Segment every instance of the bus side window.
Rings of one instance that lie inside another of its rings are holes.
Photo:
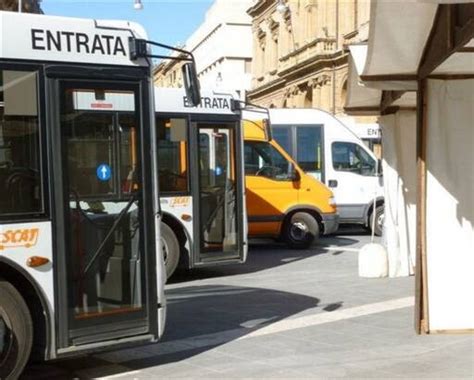
[[[157,117],[156,122],[158,141],[158,150],[159,182],[160,190],[164,192],[170,192],[189,193],[189,184],[187,127],[187,119],[183,118],[161,118]]]
[[[0,70],[0,213],[0,217],[4,217],[42,212],[43,208],[41,184],[39,126],[37,107],[37,72],[29,72]]]

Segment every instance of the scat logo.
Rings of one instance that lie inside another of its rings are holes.
[[[30,248],[36,245],[38,240],[39,232],[39,228],[29,228],[31,229],[26,229],[8,230],[4,232],[0,232],[0,251],[9,248]]]
[[[170,207],[185,207],[189,204],[190,198],[191,197],[173,197],[175,198],[171,198]]]

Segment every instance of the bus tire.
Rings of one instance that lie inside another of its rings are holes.
[[[283,239],[289,247],[297,249],[308,248],[319,235],[319,226],[317,220],[310,214],[306,212],[296,212],[290,216],[284,226],[283,235]]]
[[[167,224],[161,222],[161,235],[162,245],[166,271],[167,279],[169,279],[176,270],[179,263],[180,255],[180,248],[178,240],[173,231]]]
[[[369,222],[371,231],[373,230],[374,234],[377,236],[382,236],[384,220],[384,205],[381,205],[376,207],[375,212],[375,225],[373,225],[373,221],[374,221],[372,213],[370,216]]]
[[[33,339],[33,325],[30,312],[23,298],[17,290],[8,282],[0,278],[0,338],[2,341],[0,343],[0,379],[17,379],[21,374],[29,358],[31,352]]]

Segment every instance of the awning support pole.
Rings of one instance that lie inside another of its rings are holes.
[[[418,334],[429,334],[428,294],[427,275],[426,228],[426,203],[427,188],[426,184],[427,168],[426,162],[427,154],[427,85],[427,79],[418,81],[417,104],[417,207],[416,211],[417,215],[416,248],[416,263],[415,280],[416,284],[415,295],[415,329]]]

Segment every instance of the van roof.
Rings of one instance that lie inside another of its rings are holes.
[[[341,121],[331,114],[323,110],[313,108],[309,109],[284,108],[284,109],[271,108],[269,110],[272,124],[290,124],[295,123],[300,124],[323,125],[336,122],[342,124]]]
[[[253,120],[243,119],[244,136],[244,140],[252,140],[267,141],[268,139],[265,129],[264,121],[262,119],[258,120]]]

